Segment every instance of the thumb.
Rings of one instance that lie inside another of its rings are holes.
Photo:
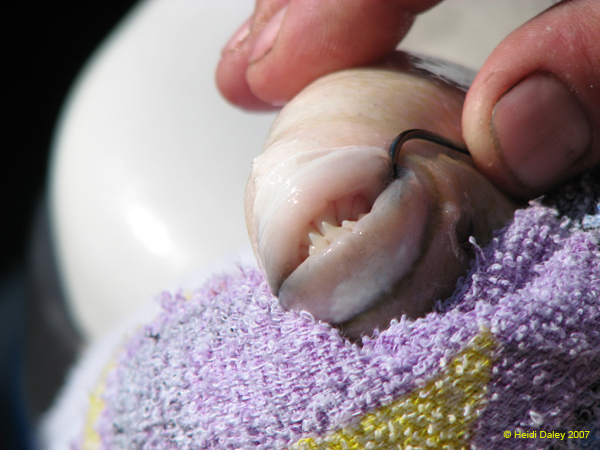
[[[462,123],[464,138],[479,169],[501,188],[518,197],[531,198],[600,162],[600,143],[597,138],[600,127],[600,3],[596,0],[574,0],[558,3],[510,34],[492,53],[478,74],[466,97]]]

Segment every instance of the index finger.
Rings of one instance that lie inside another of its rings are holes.
[[[217,71],[217,84],[223,95],[234,104],[249,109],[266,109],[284,104],[308,84],[324,74],[343,69],[371,63],[391,53],[408,31],[416,14],[438,4],[439,0],[259,0],[254,14],[240,29],[224,50]]]

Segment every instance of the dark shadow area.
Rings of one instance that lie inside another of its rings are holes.
[[[2,162],[0,166],[0,287],[0,309],[3,328],[0,341],[0,448],[9,450],[30,448],[26,438],[25,404],[15,386],[25,386],[24,372],[20,366],[30,365],[36,355],[25,352],[26,338],[25,327],[29,299],[50,298],[61,302],[60,289],[52,279],[53,262],[50,247],[39,239],[48,231],[32,233],[33,213],[37,199],[43,196],[51,140],[58,114],[70,87],[88,57],[135,2],[131,0],[93,3],[68,0],[57,2],[11,2],[4,5],[5,39],[3,44],[4,66],[9,81],[3,95]],[[51,383],[36,386],[41,390],[30,392],[29,409],[37,413],[47,406],[73,357],[78,338],[69,327],[55,339],[69,341],[58,360],[47,359],[40,367],[53,367],[48,373]],[[26,345],[37,349],[36,354],[48,354],[48,347],[57,343],[44,337],[49,325],[63,326],[67,318],[39,308],[39,304],[32,303],[33,321],[37,334]],[[28,243],[33,233],[38,236],[38,244]],[[45,219],[40,218],[38,227],[47,227]],[[26,256],[27,248],[33,249],[30,257]]]

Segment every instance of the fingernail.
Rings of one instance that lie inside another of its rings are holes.
[[[555,78],[541,74],[537,74],[526,78],[501,97],[493,110],[491,128],[497,151],[516,180],[527,188],[535,190],[543,189],[561,179],[561,175],[587,151],[591,142],[591,131],[588,118],[582,106],[572,92]]]
[[[249,59],[249,63],[252,63],[262,58],[270,51],[279,32],[287,10],[287,6],[286,6],[273,16],[259,35],[256,40]]]
[[[223,52],[229,51],[233,51],[237,50],[248,36],[250,32],[252,22],[254,17],[252,15],[235,33],[225,46]]]

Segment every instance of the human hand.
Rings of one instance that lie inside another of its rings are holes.
[[[600,4],[595,0],[566,0],[550,8],[509,35],[492,53],[478,74],[466,98],[462,119],[463,136],[479,169],[502,189],[518,197],[532,197],[600,162],[600,148],[596,136],[600,124]],[[337,0],[258,0],[255,12],[227,45],[217,71],[217,83],[224,96],[235,104],[247,109],[272,109],[283,104],[316,78],[330,72],[373,62],[392,52],[411,26],[415,15],[436,4],[440,0],[399,0],[395,1],[347,0],[342,6]]]
[[[597,134],[600,128],[600,3],[595,0],[573,0],[558,3],[519,28],[502,41],[487,59],[470,88],[465,103],[462,120],[463,136],[479,169],[500,187],[519,197],[532,197],[600,162],[600,145]]]
[[[246,109],[273,109],[287,102],[308,84],[323,75],[339,70],[374,62],[391,53],[410,28],[416,14],[440,2],[442,0],[402,0],[396,1],[370,0],[258,0],[254,14],[240,28],[224,49],[217,71],[217,83],[223,95],[231,102]]]

